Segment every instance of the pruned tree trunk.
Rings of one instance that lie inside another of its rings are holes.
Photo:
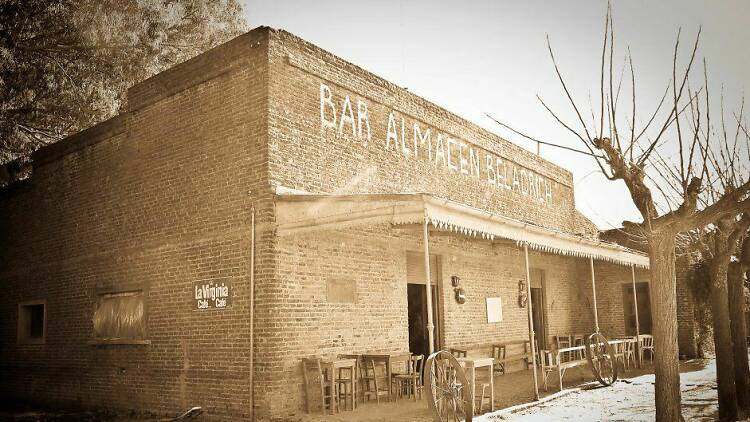
[[[728,280],[730,324],[733,347],[735,379],[737,399],[737,403],[741,417],[746,418],[750,416],[750,366],[748,361],[747,342],[747,330],[745,318],[744,301],[744,290],[743,286],[744,282],[742,267],[740,263],[734,262],[729,265]]]
[[[656,420],[662,422],[683,421],[680,406],[681,401],[678,359],[678,327],[676,317],[676,285],[674,249],[675,245],[675,237],[673,233],[657,233],[651,235],[649,239],[649,251],[651,278],[651,307],[653,314],[653,331],[655,351],[654,362],[656,380],[655,387]]]
[[[729,260],[722,251],[727,249],[728,236],[719,230],[715,239],[715,255],[711,264],[710,300],[713,320],[715,353],[716,357],[719,415],[720,420],[732,421],[738,419],[737,395],[735,384],[735,376],[733,350],[730,322],[727,276]]]

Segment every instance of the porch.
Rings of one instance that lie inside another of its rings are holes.
[[[495,408],[506,407],[550,394],[539,391],[542,378],[537,372],[539,351],[562,347],[554,341],[562,336],[602,330],[608,336],[636,335],[640,324],[628,333],[627,305],[622,303],[624,288],[645,277],[648,258],[620,246],[575,236],[524,223],[423,194],[398,195],[279,195],[276,208],[279,255],[289,258],[289,269],[284,269],[283,285],[292,287],[290,296],[309,298],[309,304],[300,306],[315,316],[315,326],[293,336],[300,346],[293,366],[299,369],[300,357],[318,356],[328,360],[343,354],[379,353],[392,355],[410,353],[426,357],[434,350],[456,348],[468,351],[469,357],[492,357],[492,344],[534,340],[529,369],[516,372],[523,362],[509,363],[505,375],[496,379]],[[565,374],[564,386],[579,380],[578,368]],[[299,385],[300,376],[288,376],[286,382]],[[597,299],[605,305],[600,315]],[[501,386],[511,379],[509,391]],[[349,411],[343,417],[352,417]]]
[[[368,422],[433,422],[425,397],[417,401],[405,398],[390,402],[382,402],[378,404],[371,402],[362,403],[353,411],[346,411],[332,415],[312,414],[301,415],[300,422],[321,422],[325,421],[342,422],[355,421]],[[494,402],[496,410],[500,410],[534,401],[534,385],[530,370],[523,370],[495,377],[495,387]],[[596,388],[599,384],[594,382],[591,374],[588,368],[580,367],[565,375],[564,384],[565,389],[584,388]],[[630,370],[621,378],[628,379],[652,373],[652,367],[650,363],[645,363],[643,368]],[[548,391],[540,391],[540,399],[559,393],[555,388]]]

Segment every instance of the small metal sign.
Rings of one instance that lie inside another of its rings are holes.
[[[229,307],[231,303],[230,286],[223,282],[197,282],[194,286],[194,298],[196,302],[197,309],[201,310],[208,309],[223,309]]]

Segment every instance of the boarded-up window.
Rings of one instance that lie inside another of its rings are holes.
[[[407,252],[407,283],[418,284],[426,284],[425,270],[424,265],[425,261],[424,257],[424,253],[416,252]],[[430,254],[430,280],[432,284],[437,284],[438,278],[438,262],[437,255]]]
[[[133,340],[144,339],[146,335],[144,295],[142,291],[110,293],[99,295],[93,319],[94,333],[94,338],[105,340]]]
[[[356,288],[356,284],[353,280],[339,279],[327,279],[327,301],[330,303],[356,303],[357,295]]]

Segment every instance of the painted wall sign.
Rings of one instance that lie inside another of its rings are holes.
[[[199,282],[194,285],[194,298],[196,302],[197,309],[223,309],[229,307],[231,300],[230,287],[223,282],[221,283],[208,282],[208,283]]]
[[[398,112],[391,110],[388,114],[385,133],[374,135],[370,121],[370,114],[367,101],[359,98],[353,101],[348,94],[342,98],[336,97],[328,85],[321,83],[319,92],[320,116],[321,129],[335,131],[338,136],[346,135],[359,140],[364,147],[370,147],[374,136],[383,140],[384,149],[394,154],[399,154],[409,159],[419,159],[428,161],[436,167],[446,168],[449,172],[484,180],[496,188],[516,192],[538,203],[550,205],[553,200],[553,181],[530,169],[518,165],[510,160],[506,160],[469,142],[450,136]]]

